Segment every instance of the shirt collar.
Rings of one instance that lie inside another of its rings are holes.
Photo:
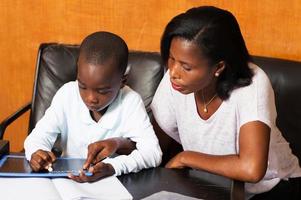
[[[79,103],[80,109],[79,108],[80,112],[79,114],[82,122],[88,125],[97,124],[101,127],[107,129],[113,129],[114,125],[116,124],[121,116],[120,114],[121,110],[121,103],[122,89],[120,90],[118,94],[114,100],[109,106],[106,112],[105,113],[98,122],[94,121],[90,115],[89,109],[87,107],[83,101],[79,93],[79,88],[77,87]]]

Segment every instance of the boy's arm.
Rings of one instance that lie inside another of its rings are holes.
[[[118,148],[116,152],[117,154],[124,155],[129,155],[132,151],[136,149],[136,142],[134,142],[130,139],[129,138],[125,138],[119,137],[120,138],[115,138],[115,139],[118,144]]]
[[[49,151],[50,152],[55,141],[57,137],[58,133],[62,133],[63,126],[65,121],[63,112],[64,90],[66,89],[60,88],[53,98],[52,102],[50,106],[46,111],[44,115],[38,122],[35,127],[29,135],[25,140],[24,145],[25,153],[27,160],[31,160],[32,154],[39,150]]]
[[[132,151],[136,149],[136,143],[127,138],[119,137],[114,137],[116,138],[112,138],[92,143],[88,146],[88,152],[87,159],[83,167],[85,169],[87,169],[90,165],[91,164],[95,164],[112,155],[116,153],[120,155],[129,155]]]
[[[158,166],[161,162],[162,156],[162,152],[160,148],[159,143],[149,119],[149,118],[146,112],[145,107],[141,98],[137,93],[131,92],[125,98],[123,104],[124,111],[122,114],[125,126],[124,128],[125,134],[121,136],[130,140],[135,143],[136,148],[128,155],[120,155],[114,158],[109,158],[104,160],[103,162],[111,164],[115,170],[115,174],[120,175],[125,173],[136,172],[142,169],[147,168],[154,167]],[[128,144],[127,142],[122,144]],[[121,150],[128,149],[126,148]]]

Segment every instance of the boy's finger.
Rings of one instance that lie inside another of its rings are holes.
[[[86,160],[83,166],[83,169],[88,169],[90,165],[93,161],[96,154],[95,150],[94,152],[88,152],[88,155]]]
[[[95,159],[93,164],[95,164],[99,162],[100,162],[106,158],[106,156],[104,156],[101,152],[99,153],[98,153]]]
[[[40,162],[39,164],[36,160],[31,160],[30,162],[31,168],[32,166],[33,171],[39,171],[41,168]]]
[[[53,152],[49,152],[48,156],[49,155],[51,159],[51,162],[54,162],[56,159],[56,157],[54,153]]]

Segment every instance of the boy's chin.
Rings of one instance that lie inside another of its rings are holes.
[[[98,113],[106,111],[106,110],[108,106],[102,107],[101,108],[91,107],[87,106],[87,109],[88,107],[89,111],[94,112],[98,112]]]

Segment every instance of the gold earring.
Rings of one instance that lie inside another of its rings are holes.
[[[219,73],[217,71],[215,74],[215,77],[218,77],[219,75]]]

